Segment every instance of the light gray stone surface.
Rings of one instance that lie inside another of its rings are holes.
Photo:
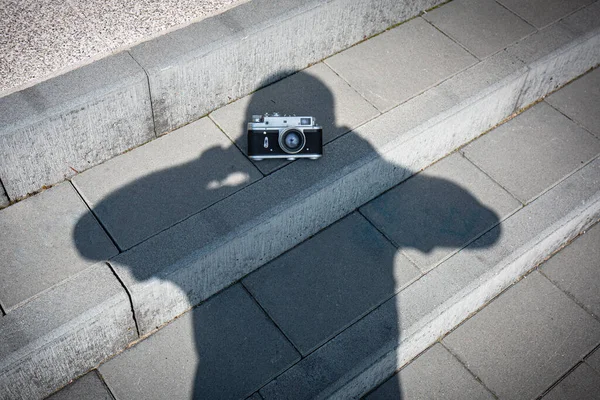
[[[9,205],[9,200],[4,189],[0,181],[0,208],[5,207]]]
[[[261,85],[278,80],[288,73],[305,67],[387,28],[439,3],[439,0],[422,0],[414,2],[400,2],[393,0],[337,0],[325,2],[318,0],[299,2],[291,0],[256,0],[238,6],[226,13],[134,47],[132,53],[148,73],[157,133],[164,133],[195,119],[227,103],[250,93]]]
[[[598,138],[600,138],[600,114],[598,111],[600,108],[600,70],[598,68],[585,75],[548,97],[546,101],[550,104],[594,134]]]
[[[93,370],[70,384],[45,400],[112,400],[114,399],[112,395],[99,377],[96,370]]]
[[[236,284],[162,329],[142,342],[100,366],[99,370],[108,386],[117,398],[139,399],[192,398],[231,398],[245,398],[253,393],[272,378],[298,360],[299,356],[292,346],[241,286]]]
[[[600,162],[596,161],[574,174],[532,203],[515,213],[500,225],[436,268],[403,290],[397,295],[312,353],[262,389],[261,393],[265,399],[287,397],[294,398],[334,396],[338,398],[358,397],[380,384],[382,377],[388,376],[419,354],[527,272],[600,217]]]
[[[8,96],[0,98],[0,178],[10,199],[15,200],[39,189],[45,185],[52,185],[125,151],[154,137],[154,131],[149,98],[147,77],[137,63],[126,52],[115,55]]]
[[[325,62],[361,94],[381,111],[386,111],[458,72],[476,63],[477,59],[419,17],[412,20],[365,42],[359,44],[329,58]]]
[[[442,261],[497,224],[508,215],[520,207],[520,203],[460,154],[456,153],[441,161],[362,207],[360,211],[424,272],[429,270]]]
[[[96,262],[81,255],[78,249],[82,249],[87,254],[93,255],[95,260],[105,260],[118,253],[115,247],[81,200],[69,182],[66,182],[20,202],[0,211],[0,291],[0,302],[4,310],[8,312],[19,304],[60,282],[77,274]],[[73,233],[79,220],[80,232],[75,243]]]
[[[600,350],[596,349],[595,351],[586,358],[585,362],[599,373],[600,373]]]
[[[209,118],[197,121],[77,176],[73,180],[75,186],[88,205],[106,228],[121,249],[129,248],[220,200],[256,180],[263,177]]]
[[[525,1],[519,0],[499,0],[499,2],[523,18],[530,23],[538,28],[542,28],[549,24],[558,20],[577,10],[582,7],[591,3],[595,0],[571,0],[567,1],[559,0],[529,0]]]
[[[591,229],[553,257],[541,266],[542,272],[562,290],[574,297],[577,301],[596,316],[600,316],[600,224]]]
[[[529,64],[533,63],[554,52],[573,41],[578,36],[559,23],[555,23],[526,37],[515,44],[510,46],[506,49],[507,53],[514,56],[525,63]]]
[[[539,395],[600,342],[600,323],[584,311],[540,274],[535,271],[509,290],[449,335],[443,341],[469,368],[488,387],[502,398],[513,399],[531,398]]]
[[[458,360],[453,357],[441,344],[436,344],[367,396],[365,400],[388,399],[404,399],[408,400],[429,399],[494,399],[494,396],[481,385]]]
[[[560,21],[560,24],[563,25],[574,33],[581,34],[590,32],[600,27],[600,3],[596,0],[594,3],[572,14]]]
[[[591,67],[600,64],[600,32],[596,30],[600,23],[600,7],[597,2],[577,12],[565,20],[571,22],[567,25],[560,22],[542,30],[508,49],[509,53],[513,54],[530,64],[530,70],[518,101],[516,109],[521,109],[565,84],[574,78],[587,72]],[[566,40],[573,34],[573,40]]]
[[[13,22],[0,26],[0,51],[4,56],[0,68],[0,92],[19,90],[20,86],[34,83],[48,77],[114,52],[119,49],[153,37],[165,31],[201,18],[231,6],[241,0],[172,0],[157,2],[142,0],[136,0],[127,4],[121,1],[104,0],[57,2],[49,0],[6,3],[0,12],[0,19]]]
[[[567,399],[590,400],[597,399],[600,392],[600,375],[584,363],[578,366],[575,370],[570,373],[556,386],[541,399],[547,400],[560,400]]]
[[[510,121],[465,147],[463,151],[466,156],[497,182],[522,201],[528,202],[600,153],[600,141],[588,132],[579,127],[563,115],[545,103],[539,103]]]
[[[0,387],[4,388],[0,394],[1,399],[21,399],[43,398],[89,370],[108,357],[116,354],[138,337],[128,296],[119,282],[106,264],[100,263],[90,267],[68,280],[46,291],[0,318],[0,329],[2,336],[0,343]]]
[[[359,214],[353,213],[250,275],[242,281],[255,298],[304,356],[328,340],[380,304],[420,275],[418,269],[405,257],[396,253],[396,249]]]
[[[323,127],[323,143],[325,144],[378,115],[378,111],[337,75],[324,63],[320,63],[257,91],[252,94],[225,106],[211,113],[211,117],[236,144],[243,152],[247,154],[247,123],[253,114],[260,114],[276,112],[281,114],[315,116],[317,123]],[[263,173],[268,173],[288,162],[284,161],[266,161],[254,163]]]
[[[423,17],[461,44],[473,54],[481,59],[507,47],[518,40],[535,32],[535,28],[493,0],[455,0],[443,6],[426,13]]]

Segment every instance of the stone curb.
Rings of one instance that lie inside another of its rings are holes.
[[[154,138],[156,133],[162,134],[193,121],[220,106],[258,89],[258,85],[269,75],[275,80],[318,61],[438,4],[442,0],[420,0],[416,2],[401,2],[390,0],[313,0],[301,2],[290,0],[254,0],[215,16],[136,46],[132,49],[104,59],[15,93],[0,98],[0,179],[11,202],[47,186],[52,185]],[[0,206],[7,202],[0,193]],[[306,27],[301,35],[298,31],[299,26]]]

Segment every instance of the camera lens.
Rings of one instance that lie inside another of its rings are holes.
[[[287,153],[292,154],[299,153],[297,152],[301,151],[305,144],[305,138],[304,134],[300,131],[295,129],[291,129],[284,132],[280,137],[279,143],[281,148]]]

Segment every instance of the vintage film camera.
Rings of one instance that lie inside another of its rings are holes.
[[[284,158],[290,160],[300,158],[319,159],[322,155],[322,127],[316,125],[314,118],[309,116],[291,116],[274,114],[252,115],[252,121],[248,123],[248,154],[251,159],[256,160]]]

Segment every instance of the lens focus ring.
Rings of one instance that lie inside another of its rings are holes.
[[[295,129],[288,129],[280,134],[279,139],[279,144],[283,151],[289,154],[295,154],[299,152],[305,147],[306,139],[304,133],[299,130]]]

